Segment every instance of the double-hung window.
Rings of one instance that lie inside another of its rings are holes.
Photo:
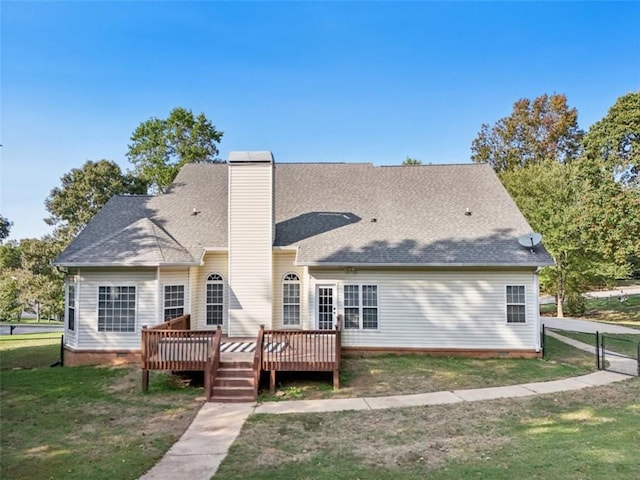
[[[526,307],[525,286],[521,285],[506,285],[506,301],[507,323],[526,323]]]
[[[67,324],[68,330],[73,331],[75,330],[75,309],[76,289],[76,285],[74,280],[70,280],[68,284],[67,291]]]
[[[378,289],[377,285],[344,285],[344,329],[351,329],[374,330],[378,329]]]
[[[283,325],[288,326],[296,326],[300,325],[300,280],[298,275],[294,273],[289,273],[284,276],[282,288],[283,288]]]
[[[184,315],[185,291],[184,285],[165,285],[164,290],[164,320],[167,321]]]
[[[206,287],[206,325],[216,325],[223,325],[224,287],[223,277],[220,274],[214,273],[207,278]]]
[[[136,286],[98,286],[98,331],[103,332],[135,332],[136,310]]]

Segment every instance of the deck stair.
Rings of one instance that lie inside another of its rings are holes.
[[[254,402],[256,401],[253,366],[252,360],[241,360],[232,357],[230,358],[222,355],[212,389],[211,402],[235,403]]]

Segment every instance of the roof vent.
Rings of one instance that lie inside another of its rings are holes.
[[[465,211],[465,215],[467,216],[471,216],[472,214],[471,210],[467,207]]]

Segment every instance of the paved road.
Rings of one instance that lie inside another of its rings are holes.
[[[613,324],[570,318],[545,317],[541,317],[541,323],[550,328],[562,330],[590,333],[600,332],[601,333],[615,333],[638,334],[640,337],[640,330]]]
[[[640,286],[623,286],[618,289],[610,290],[594,291],[585,293],[584,296],[588,298],[602,298],[619,297],[622,295],[640,295]],[[539,302],[541,305],[546,304],[555,304],[555,297],[549,296],[540,296]]]
[[[15,325],[14,327],[13,334],[18,335],[18,334],[37,333],[59,332],[62,333],[64,329],[63,325],[57,324],[59,325],[51,324],[53,325],[45,324],[29,324],[25,325]],[[9,335],[11,332],[11,327],[8,325],[0,325],[0,335]]]

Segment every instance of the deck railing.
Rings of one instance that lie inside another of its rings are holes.
[[[148,391],[149,370],[192,371],[205,370],[214,338],[217,334],[221,336],[217,331],[195,331],[184,329],[175,329],[179,327],[189,327],[191,318],[187,315],[150,328],[143,327],[141,338],[142,387],[144,391]]]
[[[260,380],[262,369],[263,349],[264,337],[264,325],[261,325],[259,331],[258,336],[256,342],[256,346],[254,354],[253,366],[253,370],[254,392],[255,398],[257,398]]]
[[[222,334],[221,326],[218,326],[214,336],[209,345],[209,351],[205,367],[204,376],[204,388],[206,393],[207,401],[211,400],[214,385],[220,361],[220,349]]]
[[[341,318],[339,317],[335,330],[264,330],[262,342],[257,345],[262,345],[262,370],[270,370],[270,391],[275,391],[275,376],[277,371],[333,371],[333,385],[336,390],[339,386],[339,371],[341,352]]]

